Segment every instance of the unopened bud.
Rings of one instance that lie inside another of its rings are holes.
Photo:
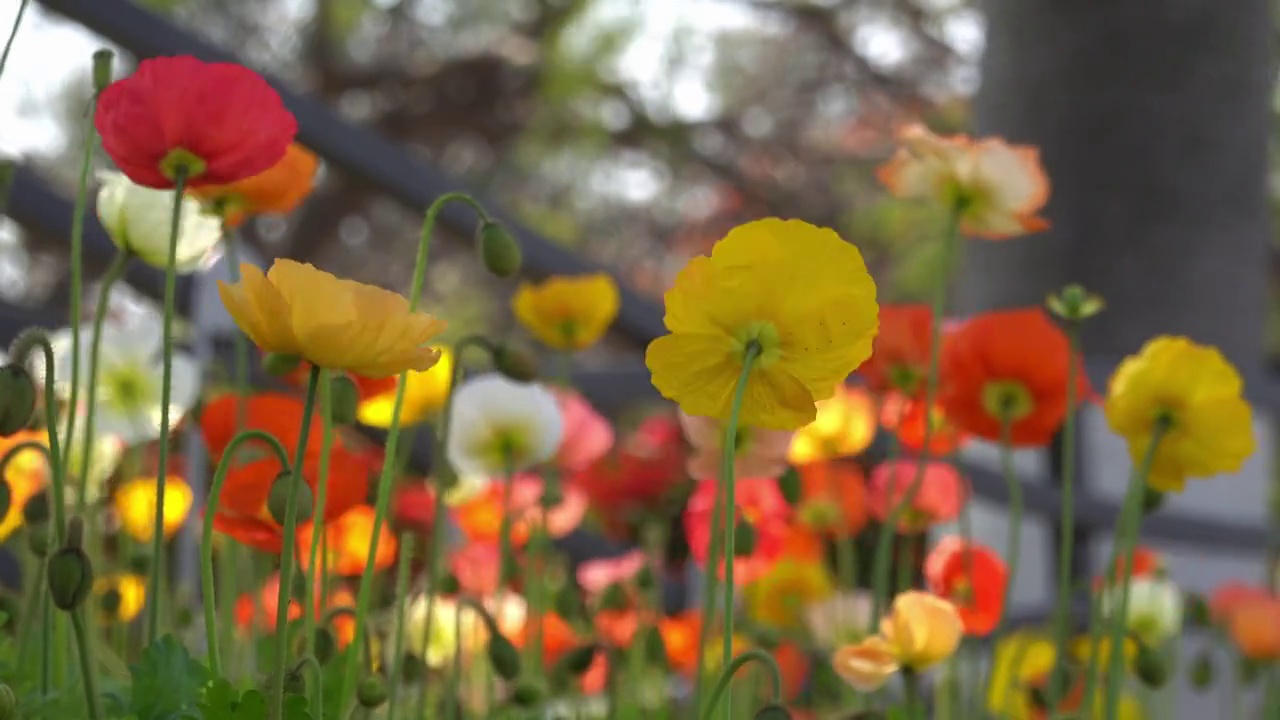
[[[656,586],[657,580],[653,569],[651,565],[645,564],[637,573],[635,577],[636,586],[640,591],[645,592],[651,590]]]
[[[344,374],[333,377],[330,383],[330,417],[332,422],[337,425],[345,425],[353,423],[356,419],[359,402],[359,391],[354,381]]]
[[[492,358],[495,368],[501,373],[510,379],[519,382],[531,382],[538,377],[538,364],[531,352],[518,346],[507,344],[500,344],[493,349]]]
[[[311,490],[308,484],[298,479],[296,483],[290,470],[279,473],[269,492],[267,506],[272,518],[283,527],[285,523],[290,490],[293,489],[297,512],[296,517],[297,522],[304,522],[311,518],[313,499]]]
[[[357,690],[357,698],[360,705],[365,708],[376,708],[385,703],[389,695],[388,683],[379,675],[368,675],[360,683]]]
[[[735,528],[733,553],[735,557],[743,557],[751,555],[754,551],[756,546],[756,531],[753,525],[747,521],[738,520]]]
[[[301,358],[296,355],[273,353],[266,353],[263,358],[262,362],[262,366],[267,373],[276,376],[285,376],[297,369],[301,362]]]
[[[777,704],[769,704],[759,709],[754,716],[754,720],[791,720],[791,713],[784,707]]]
[[[1191,662],[1189,670],[1189,677],[1192,687],[1198,691],[1207,690],[1214,682],[1216,673],[1214,661],[1211,652],[1202,649]]]
[[[1201,595],[1194,593],[1187,593],[1185,596],[1185,603],[1187,622],[1190,627],[1199,628],[1209,627],[1212,623],[1212,614],[1208,604]]]
[[[580,676],[590,668],[598,648],[593,643],[572,648],[559,661],[558,665],[571,675]]]
[[[550,510],[560,505],[565,499],[564,491],[560,482],[548,478],[545,483],[541,497],[539,499],[539,506],[545,510]]]
[[[307,691],[305,676],[298,668],[290,668],[285,672],[283,687],[284,691],[288,694],[305,696]]]
[[[661,667],[667,667],[667,656],[665,642],[658,627],[650,625],[642,631],[642,639],[644,654],[649,663]]]
[[[1160,654],[1144,643],[1140,643],[1134,665],[1135,673],[1142,682],[1149,687],[1155,689],[1162,688],[1167,682],[1169,678],[1169,669],[1168,664]]]
[[[802,492],[801,479],[798,471],[793,467],[788,466],[781,476],[778,477],[777,481],[780,492],[788,504],[794,507],[799,503],[802,498]]]
[[[93,52],[93,82],[96,93],[101,93],[112,83],[113,77],[112,65],[114,57],[113,51],[104,48]]]
[[[576,618],[582,614],[582,604],[575,586],[570,583],[559,588],[553,600],[553,604],[557,615],[565,619]]]
[[[52,528],[46,523],[38,523],[27,525],[27,538],[28,546],[34,556],[40,558],[46,558],[52,548]]]
[[[93,585],[93,571],[91,562],[86,553],[78,547],[61,547],[47,560],[47,580],[51,598],[56,608],[65,611],[71,611],[82,605],[90,593]]]
[[[496,673],[502,678],[509,681],[515,680],[520,675],[520,660],[518,652],[512,643],[499,633],[492,633],[488,642],[487,655]]]
[[[50,518],[50,499],[47,491],[42,491],[28,498],[23,507],[23,517],[24,523],[31,525],[35,525],[47,523]]]
[[[1046,299],[1046,304],[1052,313],[1068,321],[1078,322],[1100,313],[1105,307],[1105,302],[1101,296],[1089,292],[1080,285],[1073,284],[1066,287],[1058,293],[1049,295]]]
[[[460,590],[460,583],[457,577],[452,573],[444,573],[438,580],[436,589],[440,594],[449,595],[457,594]]]
[[[526,708],[535,706],[542,700],[545,694],[541,686],[530,681],[522,681],[517,683],[512,692],[511,700],[515,705]]]
[[[9,436],[22,430],[29,425],[35,412],[36,400],[36,389],[29,373],[22,365],[11,363],[0,367],[0,436]]]
[[[518,274],[522,264],[522,252],[520,246],[502,226],[495,222],[486,220],[481,226],[479,232],[479,250],[482,262],[488,271],[501,278],[508,278]]]

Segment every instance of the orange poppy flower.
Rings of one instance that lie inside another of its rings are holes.
[[[279,440],[291,458],[298,444],[304,405],[301,399],[291,394],[272,392],[262,392],[243,398],[234,393],[224,393],[213,398],[204,406],[199,419],[202,435],[211,458],[216,462],[240,430],[257,430],[265,432]],[[318,422],[313,422],[308,435],[308,448],[319,453],[323,430]],[[248,460],[254,458],[256,442],[241,444],[237,458]],[[244,427],[238,426],[241,402],[243,403]],[[260,457],[268,457],[266,450],[257,451]]]
[[[880,424],[893,434],[903,449],[911,453],[940,457],[950,455],[962,446],[967,439],[965,433],[950,420],[939,403],[935,403],[931,412],[926,413],[923,400],[910,398],[900,393],[891,392],[881,397],[880,412]],[[925,448],[925,437],[928,422],[932,424],[928,448]]]
[[[280,586],[279,573],[273,573],[265,581],[257,593],[246,593],[237,598],[234,608],[235,623],[238,630],[248,634],[259,632],[274,633],[276,628],[278,595]],[[321,601],[320,578],[316,577],[316,619],[318,620],[330,609],[341,607],[355,607],[356,599],[349,589],[341,587],[330,594],[327,603]],[[354,639],[355,623],[354,617],[343,614],[334,617],[330,628],[339,647],[345,647]],[[302,618],[303,604],[296,600],[290,600],[288,617],[291,622]]]
[[[735,584],[751,583],[763,576],[782,554],[789,531],[790,508],[773,478],[744,478],[736,480],[735,501],[737,521],[750,524],[754,531],[755,541],[750,553],[733,557]],[[714,506],[719,492],[717,479],[700,481],[686,507],[684,518],[684,526],[692,557],[699,565],[708,562]],[[723,577],[724,564],[719,569]]]
[[[524,648],[532,639],[535,623],[540,623],[542,629],[543,661],[548,666],[554,665],[564,654],[581,643],[580,637],[571,625],[555,612],[545,612],[538,618],[528,617],[516,634],[513,643],[519,648]]]
[[[598,650],[593,656],[592,662],[580,679],[581,692],[587,696],[602,694],[607,686],[609,670],[608,653]]]
[[[326,527],[327,534],[328,566],[330,572],[344,576],[359,576],[365,570],[374,536],[373,531],[376,509],[367,505],[356,505],[328,523]],[[374,563],[374,570],[384,570],[394,565],[397,549],[397,540],[385,522],[380,529]],[[312,541],[313,525],[309,523],[299,529],[298,535],[299,561],[304,570],[309,570],[309,554],[302,549],[309,550]]]
[[[958,471],[948,463],[900,459],[881,463],[872,472],[869,487],[869,505],[872,516],[881,521],[886,520],[891,510],[904,500],[921,472],[919,485],[914,495],[912,505],[899,515],[899,531],[904,532],[920,532],[937,523],[949,522],[957,517],[967,496],[967,489]]]
[[[1224,584],[1214,591],[1208,602],[1211,617],[1217,622],[1224,623],[1237,608],[1250,601],[1271,598],[1273,593],[1264,588],[1241,582],[1235,581]]]
[[[289,145],[283,157],[266,171],[231,184],[204,186],[192,189],[189,193],[212,205],[229,227],[238,227],[248,216],[260,214],[286,214],[296,208],[312,191],[319,161],[314,153],[296,142]]]
[[[1000,440],[1002,414],[1011,422],[1010,441],[1015,446],[1039,446],[1047,444],[1062,423],[1066,410],[1066,388],[1070,349],[1066,335],[1039,308],[987,312],[968,320],[944,338],[941,358],[942,388],[940,400],[948,416],[965,431],[992,441]],[[1090,394],[1088,380],[1080,373],[1077,397],[1083,399]]]
[[[782,544],[781,557],[792,560],[822,562],[826,556],[826,548],[822,537],[797,522],[791,525],[787,532]]]
[[[874,342],[872,355],[857,371],[864,379],[870,389],[878,393],[897,392],[913,398],[924,393],[929,362],[933,325],[932,308],[923,304],[905,304],[901,305],[882,305],[880,309],[880,330]]]
[[[391,515],[396,526],[403,530],[412,530],[426,535],[430,533],[434,522],[436,509],[435,489],[426,484],[417,483],[398,487],[393,498]]]
[[[612,610],[598,609],[593,616],[593,625],[598,637],[605,643],[614,647],[623,648],[629,647],[639,629],[640,623],[640,613],[634,609]]]
[[[801,484],[801,497],[796,509],[796,516],[799,524],[812,531],[841,536],[852,536],[858,534],[866,524],[868,517],[866,482],[862,471],[856,465],[832,461],[808,464],[798,468]]]
[[[794,698],[803,690],[811,669],[811,658],[802,647],[793,642],[785,641],[778,644],[772,651],[772,655],[778,666],[782,679],[782,694],[784,700]]]
[[[1227,629],[1231,638],[1245,658],[1256,661],[1270,662],[1280,660],[1280,598],[1273,597],[1246,599],[1239,603],[1228,616]]]
[[[685,611],[678,615],[660,618],[658,628],[663,641],[668,663],[672,669],[689,678],[695,673],[698,659],[698,648],[701,632],[701,611],[696,609]]]
[[[968,544],[961,536],[948,536],[937,543],[927,556],[924,565],[924,575],[930,591],[951,601],[959,612],[966,634],[973,636],[985,636],[997,627],[1003,615],[1005,590],[1009,581],[1007,568],[1003,560],[991,549],[978,544]]]
[[[494,481],[479,492],[453,507],[454,518],[469,540],[476,542],[499,543],[505,503],[509,503],[512,518],[510,539],[514,546],[522,546],[528,539],[530,531],[535,524],[543,527],[552,538],[562,537],[577,528],[584,518],[588,504],[587,495],[575,486],[562,487],[563,500],[548,511],[543,510],[540,503],[544,487],[543,480],[535,475],[523,474],[511,478],[509,497],[503,481]]]

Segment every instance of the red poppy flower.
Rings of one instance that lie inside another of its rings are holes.
[[[296,121],[273,88],[258,74],[240,65],[228,63],[207,63],[189,56],[144,59],[132,75],[109,85],[98,98],[95,121],[105,151],[129,178],[142,186],[171,189],[180,167],[185,170],[187,187],[233,183],[267,171],[283,158],[297,131]]]
[[[930,591],[952,601],[957,607],[966,633],[973,636],[986,636],[998,626],[1004,612],[1004,596],[1009,579],[1006,564],[993,550],[978,544],[968,544],[961,536],[949,536],[937,543],[927,556],[924,565],[924,575]]]
[[[1208,603],[1211,617],[1216,622],[1225,622],[1236,609],[1250,602],[1269,599],[1273,597],[1272,593],[1265,588],[1237,581],[1233,581],[1224,584],[1215,590],[1211,596]]]
[[[543,660],[547,666],[554,665],[557,660],[580,643],[578,634],[571,625],[555,612],[546,612],[535,618],[530,616],[517,633],[512,643],[523,649],[531,639],[536,625],[540,625],[542,630]]]
[[[880,412],[880,423],[887,430],[893,433],[902,448],[912,453],[934,457],[943,457],[951,454],[961,447],[967,439],[965,433],[950,420],[940,404],[935,403],[932,412],[926,413],[923,399],[914,399],[900,393],[891,392],[881,397]],[[925,446],[926,422],[933,425],[927,450]]]
[[[814,531],[846,537],[857,535],[866,524],[868,515],[866,483],[863,473],[856,465],[832,461],[805,465],[798,468],[801,484],[801,496],[795,512],[800,525]]]
[[[1129,578],[1139,578],[1162,573],[1164,569],[1164,558],[1155,550],[1147,546],[1138,546],[1134,550],[1129,573]],[[1124,563],[1124,558],[1116,558],[1111,581],[1118,582],[1123,579]],[[1096,577],[1093,586],[1095,590],[1101,589],[1107,579],[1103,577]]]
[[[894,391],[913,396],[924,393],[929,363],[933,324],[932,310],[929,306],[921,304],[885,305],[880,308],[880,324],[871,357],[857,370],[870,388],[880,393]]]
[[[687,610],[679,615],[660,618],[658,625],[659,631],[663,641],[668,663],[672,669],[687,677],[695,674],[701,631],[701,610]]]
[[[415,483],[411,485],[403,485],[396,489],[392,504],[392,516],[396,526],[404,530],[410,530],[425,534],[429,534],[434,523],[436,510],[435,490],[428,485]]]
[[[280,441],[290,458],[294,456],[299,440],[304,405],[301,399],[291,394],[272,392],[262,392],[243,398],[235,393],[224,393],[210,400],[205,406],[199,418],[202,435],[210,455],[216,462],[240,430],[257,430],[267,433]],[[258,442],[251,441],[241,445],[237,453],[237,459],[248,460],[256,456],[275,459]],[[322,430],[319,422],[313,422],[308,433],[308,451],[318,454],[321,450]],[[239,420],[242,411],[245,423],[240,427]]]
[[[812,663],[809,654],[797,643],[789,641],[782,641],[772,651],[773,657],[778,666],[782,679],[782,694],[784,700],[792,699],[798,696],[803,689],[810,673]]]
[[[1062,423],[1066,410],[1066,388],[1070,351],[1068,338],[1040,309],[1032,308],[985,313],[976,316],[945,336],[941,357],[942,389],[940,400],[948,416],[965,431],[992,441],[1000,440],[1003,415],[1010,419],[1010,442],[1016,446],[1038,446],[1047,444]],[[1080,372],[1077,397],[1084,399],[1090,392],[1087,379]]]
[[[755,541],[750,554],[734,556],[734,584],[746,584],[762,577],[783,553],[789,533],[790,508],[777,486],[776,480],[769,478],[743,478],[735,482],[735,521],[748,523],[754,531]],[[699,482],[687,505],[684,516],[684,526],[692,557],[700,564],[708,562],[714,507],[718,493],[718,480],[706,480]],[[723,577],[724,565],[719,570]]]
[[[640,613],[632,608],[620,610],[597,610],[593,615],[593,625],[600,640],[606,644],[619,648],[628,648],[640,628]]]
[[[684,472],[685,456],[681,428],[673,415],[655,415],[647,419],[612,452],[573,476],[570,484],[586,493],[592,507],[597,511],[612,530],[618,531],[642,515],[661,506],[678,484],[687,480]]]
[[[920,480],[911,507],[899,515],[899,531],[904,532],[920,532],[935,524],[951,521],[957,517],[967,495],[966,487],[958,471],[948,463],[899,459],[882,463],[872,470],[869,487],[869,504],[872,515],[879,521],[885,520],[893,508],[903,501],[920,474]]]

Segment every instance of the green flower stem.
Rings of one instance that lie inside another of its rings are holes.
[[[938,394],[941,330],[946,307],[949,277],[961,237],[959,228],[963,207],[958,204],[952,208],[951,222],[943,240],[941,265],[932,305],[932,322],[928,364],[923,401],[925,420],[922,447],[922,455],[912,482],[900,502],[894,505],[880,526],[875,549],[873,571],[873,588],[874,594],[873,617],[878,617],[885,609],[889,595],[891,550],[894,544],[894,534],[900,518],[912,504],[924,480],[925,462],[930,455],[934,429],[931,413]]]
[[[726,663],[710,695],[708,704],[700,717],[706,720],[714,716],[714,710],[720,698],[728,688],[735,673],[746,664],[753,661],[765,667],[769,675],[771,683],[771,699],[775,702],[780,702],[782,689],[782,679],[780,670],[774,658],[764,650],[758,648],[754,648],[740,654]]]
[[[545,641],[543,629],[546,602],[543,579],[548,571],[548,536],[546,530],[544,517],[543,522],[535,521],[531,523],[528,545],[529,555],[529,569],[522,581],[527,600],[529,616],[533,623],[531,638],[525,649],[525,666],[531,674],[531,679],[541,678],[543,665],[541,661]]]
[[[202,602],[205,619],[206,642],[208,647],[208,664],[214,677],[223,677],[219,647],[219,637],[216,612],[216,601],[213,570],[213,546],[214,518],[219,505],[222,488],[236,452],[242,444],[251,440],[264,441],[282,467],[289,467],[289,458],[281,442],[273,436],[259,429],[240,432],[229,442],[220,459],[212,479],[203,520],[201,551]],[[224,607],[232,607],[234,602],[225,602]],[[230,563],[223,562],[224,567]],[[227,585],[223,585],[224,593]]]
[[[290,474],[282,536],[283,545],[280,560],[280,580],[277,603],[275,658],[273,665],[273,685],[269,707],[270,717],[279,720],[283,715],[284,685],[284,673],[290,644],[286,641],[289,618],[290,590],[293,586],[298,507],[297,498],[298,486],[305,482],[303,467],[321,372],[320,368],[313,366],[310,372],[305,398],[298,443]]]
[[[165,573],[162,561],[164,508],[164,499],[170,447],[173,338],[173,324],[176,300],[176,258],[183,202],[188,168],[180,165],[174,174],[174,199],[171,220],[167,259],[165,269],[163,326],[162,335],[163,345],[161,403],[161,422],[158,451],[156,494],[151,556],[154,560],[147,596],[147,638],[150,643],[159,637],[159,628],[162,580]]]
[[[34,563],[34,579],[28,582],[27,596],[20,622],[18,645],[16,655],[19,667],[25,667],[27,653],[30,649],[29,644],[32,633],[41,624],[34,621],[40,611],[45,595],[43,591],[45,584],[44,572],[45,568],[44,560]]]
[[[396,453],[401,426],[401,417],[407,383],[407,373],[401,373],[398,381],[391,422],[388,429],[384,460],[378,483],[374,521],[371,531],[371,540],[367,561],[361,576],[358,593],[355,638],[357,643],[363,635],[372,592],[373,570],[382,527],[389,509]],[[408,298],[410,312],[415,311],[421,299],[432,236],[437,217],[446,204],[453,201],[463,202],[471,206],[484,221],[488,216],[477,201],[463,193],[449,193],[440,196],[426,210],[420,237],[411,289]],[[355,654],[348,654],[340,691],[340,707],[346,707],[354,690],[358,665]]]
[[[707,557],[703,575],[702,594],[703,605],[695,668],[694,695],[696,711],[701,714],[704,697],[702,693],[706,673],[705,658],[710,639],[710,632],[715,616],[719,576],[716,558],[720,556],[724,537],[723,527],[726,515],[722,484],[718,484],[712,514]]]
[[[78,514],[84,514],[86,507],[87,480],[93,458],[96,408],[97,403],[98,362],[100,354],[103,329],[108,312],[110,294],[114,285],[122,276],[132,256],[125,251],[117,253],[101,278],[90,343],[89,363],[86,394],[88,401],[85,413],[84,446],[81,450],[81,461],[77,487],[76,510]],[[72,323],[73,335],[71,400],[67,430],[67,456],[71,453],[74,444],[71,433],[74,429],[74,419],[77,407],[76,394],[78,389],[79,333],[78,316]]]
[[[388,682],[389,686],[389,695],[387,717],[392,719],[396,717],[398,694],[397,690],[401,676],[404,647],[405,624],[406,620],[404,610],[409,580],[410,568],[414,547],[414,535],[407,533],[401,533],[394,604],[396,616],[392,659],[390,665]]]
[[[1080,342],[1078,321],[1069,321],[1066,328],[1069,345],[1066,397],[1066,409],[1062,431],[1062,462],[1060,475],[1061,493],[1059,553],[1059,571],[1057,583],[1057,598],[1053,620],[1053,637],[1055,647],[1062,648],[1066,647],[1070,632],[1070,612],[1072,577],[1072,558],[1075,528],[1074,477],[1075,473],[1077,394]],[[1048,690],[1049,706],[1056,709],[1066,690],[1068,675],[1066,663],[1057,663],[1050,675]],[[1011,574],[1010,585],[1014,581]]]
[[[1107,671],[1105,715],[1106,720],[1115,720],[1126,666],[1124,651],[1134,549],[1137,543],[1142,516],[1142,506],[1147,478],[1151,470],[1159,444],[1169,429],[1169,422],[1163,418],[1158,420],[1152,434],[1150,442],[1141,463],[1136,469],[1130,480],[1121,514],[1117,522],[1115,554],[1121,564],[1119,576],[1119,601],[1113,605],[1108,650],[1110,656]],[[1106,569],[1109,576],[1116,563],[1112,562]],[[1084,703],[1091,703],[1091,698],[1086,694]]]
[[[324,716],[323,689],[323,667],[313,653],[308,652],[301,658],[295,666],[295,671],[300,673],[304,666],[310,667],[314,673],[316,690],[313,696],[321,700],[313,705],[315,720],[323,720]]]
[[[905,719],[910,720],[926,720],[926,712],[923,701],[919,676],[914,670],[907,668],[901,674],[905,699]]]
[[[81,669],[81,678],[88,708],[88,719],[93,720],[98,720],[102,717],[98,700],[92,654],[89,649],[88,636],[81,614],[80,609],[73,609],[70,614],[79,656]]]
[[[736,519],[734,510],[736,506],[735,487],[735,451],[737,444],[738,423],[752,368],[761,351],[759,344],[753,341],[747,344],[742,362],[742,368],[737,384],[725,430],[722,447],[721,479],[724,486],[725,518],[725,546],[723,552],[725,561],[724,612],[724,632],[722,640],[722,667],[728,667],[733,657],[734,594],[736,589],[734,581]],[[726,699],[725,718],[732,720],[731,697]]]
[[[32,351],[38,348],[43,355],[44,365],[44,379],[43,383],[45,411],[45,418],[56,418],[58,407],[57,395],[55,389],[54,367],[55,363],[52,347],[47,336],[42,330],[22,332],[14,342],[10,350],[10,361],[25,366]],[[48,449],[42,449],[50,468],[50,483],[53,503],[52,514],[56,542],[60,545],[65,537],[65,489],[66,465],[62,461],[63,456],[59,439],[58,422],[47,423]]]
[[[1002,471],[1009,493],[1009,524],[1006,554],[1007,558],[1008,579],[1003,596],[1003,614],[1000,622],[1002,626],[1009,613],[1021,554],[1021,527],[1024,505],[1022,481],[1018,478],[1014,464],[1011,438],[1012,430],[1012,420],[1007,416],[1001,419],[1000,459]]]
[[[328,495],[330,460],[334,436],[331,414],[331,380],[329,371],[321,369],[318,381],[320,410],[322,426],[321,451],[318,471],[317,486],[311,513],[312,525],[311,541],[308,550],[306,569],[314,575],[317,571],[317,560],[322,540],[327,534],[325,517]],[[315,596],[316,584],[314,579],[306,585],[305,596],[303,652],[310,652],[314,641],[317,600]],[[327,579],[322,572],[320,588],[322,594],[328,590]]]
[[[52,659],[53,646],[54,642],[52,604],[47,599],[42,604],[41,637],[40,689],[41,697],[48,697],[51,691]]]
[[[20,5],[2,55],[0,55],[0,75],[2,75],[7,63],[8,58],[20,27],[25,12],[30,0],[22,0]]]

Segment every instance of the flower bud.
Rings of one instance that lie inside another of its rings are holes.
[[[756,531],[753,525],[749,522],[742,520],[736,520],[737,525],[735,529],[733,553],[735,557],[742,557],[751,555],[754,551],[756,546]]]
[[[642,630],[642,639],[644,654],[650,664],[665,668],[668,660],[666,651],[665,642],[658,627],[650,625]]]
[[[642,592],[647,592],[651,590],[656,586],[657,582],[654,571],[651,565],[645,564],[637,573],[635,577],[636,588]]]
[[[558,665],[573,676],[581,676],[590,668],[598,648],[595,644],[587,644],[570,649],[560,660]]]
[[[297,667],[286,670],[283,684],[285,693],[293,695],[307,695],[306,682],[304,674]]]
[[[1051,294],[1046,299],[1046,304],[1052,313],[1068,321],[1077,322],[1081,321],[1099,313],[1105,308],[1105,302],[1101,296],[1090,293],[1080,285],[1073,284],[1067,286],[1057,294]]]
[[[50,518],[50,507],[49,503],[50,499],[47,491],[42,491],[29,498],[23,507],[23,519],[25,524],[30,525],[37,525],[47,523]]]
[[[1137,677],[1147,686],[1154,689],[1158,689],[1164,686],[1169,678],[1169,667],[1164,658],[1155,650],[1145,643],[1140,643],[1134,666]]]
[[[64,611],[71,611],[79,607],[90,594],[94,580],[92,565],[86,553],[78,547],[64,546],[51,555],[47,562],[47,578],[50,595],[54,605]]]
[[[401,681],[407,683],[416,683],[428,673],[428,668],[424,662],[416,655],[411,652],[405,652],[401,658]]]
[[[326,664],[336,653],[338,649],[336,641],[332,633],[326,628],[316,628],[313,639],[313,652],[318,662],[322,665]]]
[[[267,506],[273,520],[283,526],[285,522],[287,511],[288,498],[291,486],[295,485],[292,473],[288,470],[279,474],[273,483],[268,496]],[[313,501],[312,492],[308,484],[299,479],[294,490],[297,513],[296,518],[298,522],[304,522],[311,518]]]
[[[18,701],[14,692],[7,684],[0,683],[0,720],[16,720],[19,718],[18,711]]]
[[[538,377],[538,366],[537,361],[529,351],[517,346],[509,344],[501,344],[494,347],[492,354],[492,358],[495,368],[506,377],[517,382],[531,382]]]
[[[553,478],[548,478],[545,482],[543,492],[539,499],[539,504],[542,509],[549,511],[561,504],[565,498],[563,488],[559,481]]]
[[[1210,608],[1202,595],[1192,593],[1188,593],[1185,597],[1186,604],[1187,622],[1190,627],[1199,628],[1209,627],[1212,623],[1212,618]]]
[[[523,681],[516,684],[513,690],[511,699],[513,703],[521,707],[531,707],[539,703],[543,698],[545,694],[540,686],[530,681]]]
[[[93,52],[93,70],[92,75],[95,92],[101,94],[113,81],[113,70],[112,65],[115,54],[109,49],[104,48]]]
[[[780,492],[788,504],[794,507],[799,503],[802,498],[802,491],[800,475],[794,467],[788,466],[781,476],[778,477],[777,481]]]
[[[769,704],[759,709],[754,716],[754,720],[791,720],[791,713],[784,707],[777,704]]]
[[[357,688],[357,698],[360,705],[365,708],[376,708],[385,703],[389,695],[388,685],[383,677],[379,675],[370,675],[362,679]]]
[[[1189,677],[1192,687],[1197,691],[1202,691],[1211,687],[1215,679],[1215,666],[1212,655],[1208,650],[1201,650],[1191,662],[1189,670]]]
[[[330,419],[336,425],[345,425],[353,423],[356,419],[359,402],[359,391],[354,381],[344,374],[333,377],[330,382]]]
[[[492,633],[488,642],[487,653],[490,661],[496,673],[502,678],[509,681],[515,680],[520,675],[520,660],[518,652],[512,643],[499,633]]]
[[[276,376],[285,376],[297,369],[301,362],[301,358],[296,355],[273,353],[266,353],[262,360],[262,366],[267,373]]]
[[[557,615],[567,620],[580,617],[583,610],[581,600],[575,585],[565,584],[559,588],[553,600],[553,604]]]
[[[481,259],[487,270],[500,278],[508,278],[517,274],[522,264],[522,252],[520,246],[502,226],[495,222],[486,219],[479,229],[479,248]]]
[[[28,524],[27,535],[28,546],[34,556],[41,558],[47,557],[52,547],[52,528],[46,523]]]
[[[460,583],[457,577],[452,573],[445,572],[439,579],[436,585],[436,589],[440,594],[449,595],[457,594],[460,590]]]
[[[35,411],[37,393],[30,375],[24,367],[14,362],[0,367],[0,436],[9,436],[27,427],[30,423]]]

